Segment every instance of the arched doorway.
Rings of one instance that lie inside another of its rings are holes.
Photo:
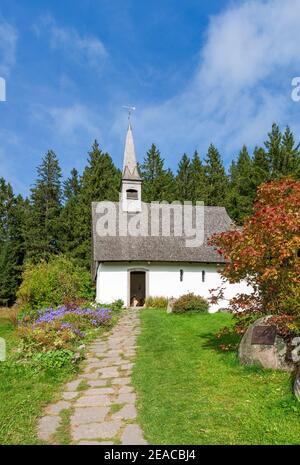
[[[147,296],[147,272],[144,270],[140,270],[129,270],[129,297],[128,301],[129,306],[142,306],[145,304],[145,300]]]

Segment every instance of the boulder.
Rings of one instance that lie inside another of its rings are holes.
[[[175,302],[178,299],[172,298],[171,297],[168,301],[167,309],[167,313],[172,313],[173,311],[173,306]]]
[[[244,365],[260,365],[264,368],[287,371],[292,371],[296,368],[294,362],[286,360],[287,348],[287,343],[277,334],[276,327],[267,324],[270,315],[257,320],[248,328],[241,341],[238,352],[240,363]]]
[[[300,369],[298,369],[296,373],[296,375],[294,385],[294,393],[299,402],[300,400]]]

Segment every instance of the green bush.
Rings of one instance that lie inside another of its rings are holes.
[[[167,297],[159,296],[150,297],[152,296],[148,297],[147,297],[145,301],[145,306],[149,308],[156,308],[167,309],[168,301]]]
[[[57,350],[51,350],[47,352],[41,353],[36,353],[33,358],[33,361],[38,362],[38,364],[44,368],[60,368],[66,365],[77,362],[77,360],[74,355],[75,354],[71,350],[63,349]]]
[[[106,306],[105,307],[111,308],[111,309],[116,311],[119,312],[124,307],[124,303],[122,299],[119,299]]]
[[[37,265],[27,264],[23,273],[21,285],[17,293],[18,303],[23,310],[32,311],[43,308],[51,307],[55,307],[65,302],[75,300],[81,298],[90,300],[94,298],[94,289],[89,272],[77,266],[74,261],[61,255],[54,257],[48,262],[43,261]]]
[[[173,313],[197,312],[201,312],[204,313],[208,312],[209,306],[209,305],[208,301],[200,296],[191,293],[179,297],[174,303],[173,306]]]

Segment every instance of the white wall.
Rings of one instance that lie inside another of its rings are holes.
[[[97,276],[97,288],[96,298],[97,302],[108,303],[121,298],[127,306],[128,300],[128,270],[132,269],[141,268],[149,270],[148,276],[149,284],[149,295],[154,296],[177,297],[189,292],[193,292],[206,298],[210,296],[209,290],[223,286],[220,275],[217,271],[216,265],[198,264],[177,264],[167,263],[163,264],[147,263],[139,262],[141,263],[103,263],[99,265]],[[237,284],[226,284],[225,299],[217,305],[210,305],[210,312],[217,311],[219,308],[228,306],[228,300],[236,294],[240,292],[251,292],[244,282]],[[180,269],[183,269],[183,282],[180,281]],[[202,270],[205,270],[205,282],[202,282]]]

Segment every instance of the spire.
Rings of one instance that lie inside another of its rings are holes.
[[[132,130],[130,122],[129,123],[126,138],[124,154],[123,171],[122,180],[136,180],[140,181],[140,176],[138,170],[135,152],[133,137]]]

